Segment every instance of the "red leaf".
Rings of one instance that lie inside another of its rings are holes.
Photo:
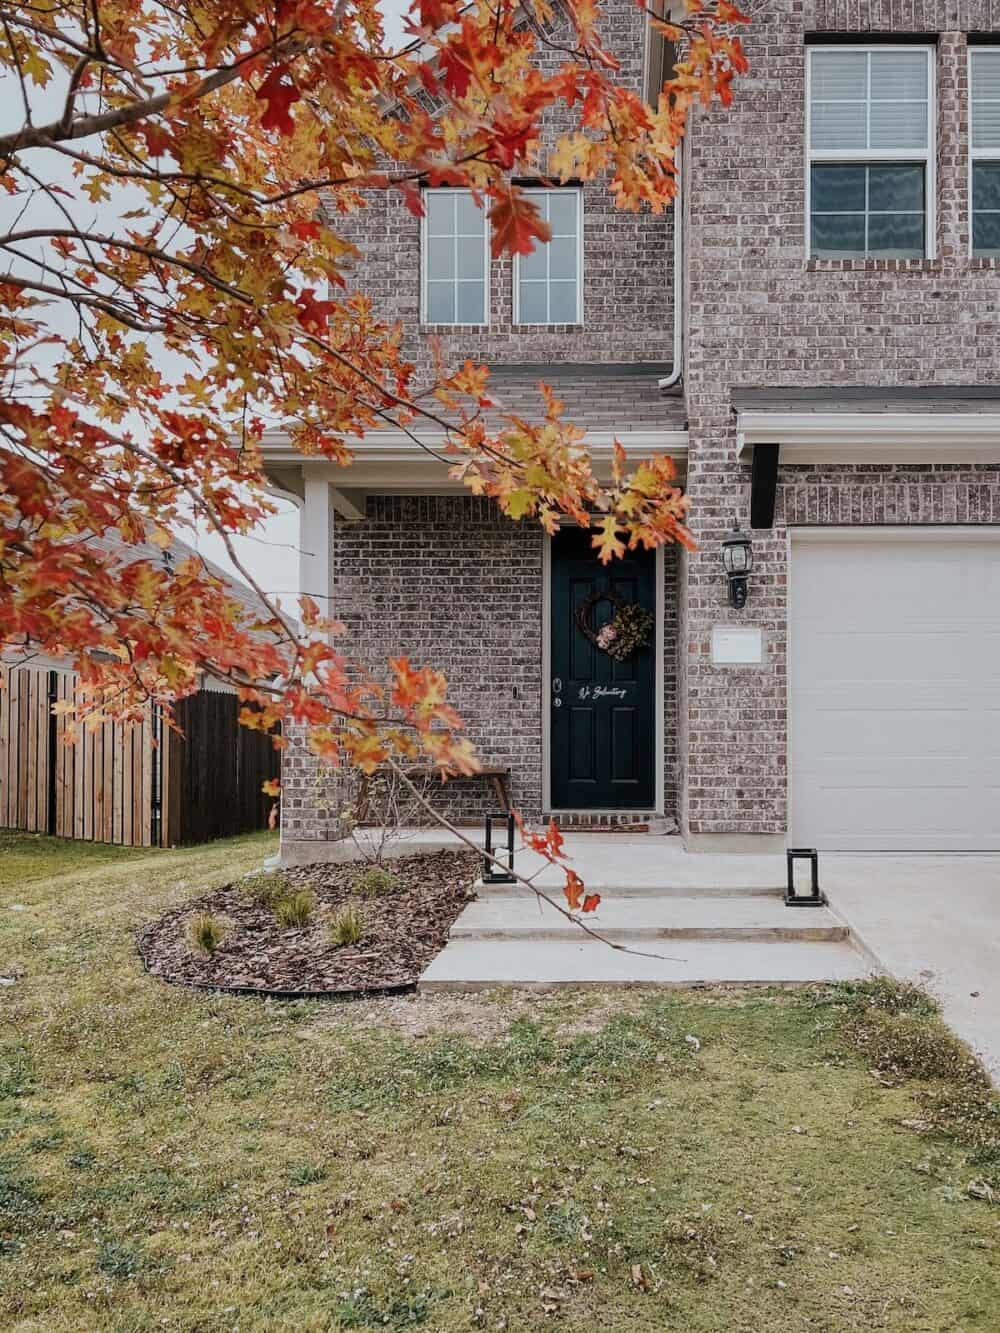
[[[471,76],[469,68],[462,61],[451,47],[447,47],[441,53],[440,62],[443,86],[453,96],[459,98],[464,97],[468,90]]]
[[[493,227],[490,251],[495,259],[504,253],[529,255],[535,250],[535,241],[548,242],[551,236],[549,224],[541,218],[538,206],[515,187],[494,203],[489,215]]]
[[[579,910],[582,905],[584,884],[574,870],[566,869],[566,883],[564,887],[564,893],[571,912]]]
[[[294,222],[290,226],[290,230],[296,238],[304,241],[318,239],[321,231],[320,224],[313,220],[299,220]]]
[[[294,133],[295,124],[290,112],[290,107],[301,98],[301,94],[295,84],[285,81],[288,66],[282,65],[273,68],[256,93],[256,99],[267,101],[267,109],[261,120],[262,128],[276,130],[287,137]]]
[[[587,895],[584,899],[582,909],[584,913],[588,913],[593,912],[597,908],[601,901],[601,895],[594,893]]]

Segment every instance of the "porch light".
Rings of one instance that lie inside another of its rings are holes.
[[[722,542],[722,554],[723,566],[728,580],[729,602],[732,607],[740,609],[745,605],[747,598],[747,579],[753,565],[752,541],[734,524],[733,530]]]
[[[484,884],[517,883],[517,878],[513,872],[515,843],[515,821],[512,813],[496,816],[487,813],[485,819],[485,854],[483,864],[482,880]],[[494,820],[506,822],[507,840],[506,845],[493,846]],[[503,869],[491,858],[495,856],[499,860],[507,859],[507,870]]]

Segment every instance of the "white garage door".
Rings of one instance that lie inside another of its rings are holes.
[[[793,534],[789,598],[789,687],[791,844],[837,850],[1000,850],[1000,543],[993,530],[977,533],[921,529],[876,533],[858,528],[831,535]]]

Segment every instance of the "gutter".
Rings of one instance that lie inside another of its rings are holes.
[[[672,369],[669,375],[658,380],[659,390],[666,390],[679,383],[683,370],[683,312],[682,308],[683,256],[682,173],[678,170],[678,187],[674,203],[674,273],[673,277],[674,297],[674,325]]]

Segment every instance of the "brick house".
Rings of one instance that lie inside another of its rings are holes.
[[[530,412],[539,378],[551,382],[602,461],[616,436],[631,454],[671,453],[690,496],[697,552],[662,551],[601,571],[570,529],[551,540],[449,485],[441,468],[390,431],[367,437],[350,472],[295,457],[277,433],[266,442],[270,475],[303,505],[303,586],[346,622],[355,650],[376,663],[394,649],[442,666],[486,762],[510,768],[515,802],[531,817],[557,811],[569,822],[676,824],[690,849],[737,849],[1000,850],[1000,16],[987,1],[848,4],[843,0],[756,2],[745,44],[751,67],[731,108],[696,112],[687,141],[681,206],[675,219],[617,213],[599,184],[548,192],[554,239],[531,261],[489,263],[482,220],[459,192],[431,192],[423,227],[389,196],[352,221],[363,253],[360,281],[409,331],[411,355],[425,365],[432,332],[455,358],[487,361],[503,404]],[[339,833],[322,774],[301,747],[286,755],[282,836],[287,856],[326,854]],[[656,619],[648,646],[619,663],[592,647],[578,626],[583,601],[595,627],[614,612],[610,595],[648,607]],[[612,0],[604,9],[625,79],[642,88],[653,48],[632,0]],[[735,523],[753,542],[744,605],[723,572],[723,542]],[[470,781],[447,791],[450,814],[478,819],[488,798]]]

